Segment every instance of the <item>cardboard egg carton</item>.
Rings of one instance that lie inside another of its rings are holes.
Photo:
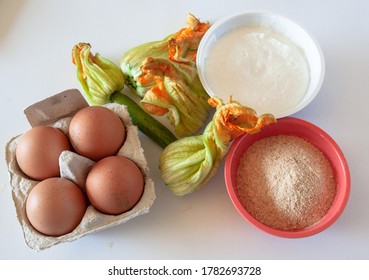
[[[22,228],[26,244],[31,248],[37,251],[41,251],[59,243],[72,241],[91,233],[124,223],[133,218],[143,214],[148,213],[155,199],[154,181],[149,177],[149,168],[138,135],[138,129],[132,123],[127,110],[125,106],[117,104],[108,104],[104,106],[116,113],[122,120],[126,128],[126,140],[117,155],[124,156],[134,161],[140,168],[144,176],[145,181],[144,192],[139,202],[130,210],[119,215],[109,215],[101,213],[89,204],[81,223],[70,233],[57,237],[47,236],[40,233],[32,227],[27,218],[25,208],[27,197],[30,191],[38,182],[30,179],[21,171],[17,163],[15,153],[17,145],[20,139],[21,135],[13,137],[6,145],[6,160],[10,179],[11,191],[16,211],[17,218]],[[75,89],[71,89],[57,94],[26,108],[24,112],[31,126],[47,125],[59,128],[68,135],[68,129],[70,121],[75,113],[88,105],[79,91]],[[84,184],[87,174],[94,162],[88,159],[69,151],[61,153],[59,160],[61,172],[61,177],[69,179],[77,183],[84,190]]]

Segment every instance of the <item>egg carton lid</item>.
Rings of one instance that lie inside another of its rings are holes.
[[[86,212],[80,224],[70,233],[57,237],[47,236],[40,233],[32,227],[27,218],[25,210],[25,204],[29,191],[39,182],[30,179],[21,171],[16,161],[15,154],[16,147],[21,135],[16,136],[10,139],[6,145],[5,154],[11,186],[12,197],[16,211],[17,218],[22,228],[26,244],[32,249],[39,251],[49,248],[60,243],[73,241],[81,237],[94,232],[124,223],[133,218],[143,214],[148,213],[155,200],[155,193],[154,182],[149,176],[149,169],[139,137],[137,127],[132,124],[127,108],[125,106],[117,104],[108,104],[104,106],[116,113],[121,119],[126,127],[127,135],[125,142],[117,154],[120,156],[124,156],[134,161],[140,168],[143,173],[145,181],[145,185],[143,194],[139,202],[130,210],[119,215],[107,215],[97,211],[91,204],[87,207]],[[70,89],[52,96],[34,104],[26,108],[24,112],[31,126],[48,125],[56,127],[67,133],[68,127],[71,119],[74,114],[81,109],[89,106],[78,89]],[[59,161],[63,162],[62,157]]]

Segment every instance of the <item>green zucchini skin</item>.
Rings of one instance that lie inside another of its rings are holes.
[[[139,130],[163,148],[163,149],[171,143],[177,140],[173,133],[166,127],[146,112],[135,102],[127,96],[119,92],[116,92],[111,95],[110,100],[111,102],[120,104],[126,106],[131,119],[132,123],[137,126]]]

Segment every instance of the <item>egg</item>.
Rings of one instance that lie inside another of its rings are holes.
[[[102,106],[90,106],[82,109],[74,115],[69,126],[69,135],[72,145],[77,153],[92,160],[97,161],[105,157],[117,154],[124,142],[126,137],[126,130],[124,125],[120,118],[112,111]]]
[[[139,167],[131,160],[125,157],[119,156],[110,156],[99,161],[94,165],[87,176],[86,183],[86,191],[89,201],[96,209],[105,214],[116,215],[123,213],[133,208],[137,204],[141,197],[144,189],[144,177]]]
[[[45,235],[52,236],[60,236],[73,231],[78,226],[82,219],[86,210],[86,199],[80,188],[74,183],[66,179],[54,177],[46,179],[38,183],[30,192],[26,201],[26,215],[30,223],[36,230]]]
[[[56,128],[48,126],[36,126],[27,131],[21,136],[16,148],[16,160],[21,170],[32,179],[40,181],[52,177],[56,177],[60,175],[59,166],[59,155],[65,150],[71,150],[72,148],[68,137],[60,130]]]

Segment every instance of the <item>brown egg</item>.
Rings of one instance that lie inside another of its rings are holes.
[[[63,150],[71,150],[71,145],[67,136],[59,129],[47,126],[36,126],[29,130],[21,136],[16,148],[16,159],[19,166],[22,171],[31,178],[35,180],[41,180],[52,177],[56,177],[60,175],[59,166],[59,157]]]
[[[125,126],[119,117],[113,112],[105,107],[97,106],[89,106],[78,111],[72,119],[69,128],[69,136],[72,144],[76,152],[81,155],[91,159],[97,161],[105,157],[117,154],[117,153],[125,141],[126,133]]]
[[[43,234],[51,236],[58,236],[66,234],[72,231],[78,226],[82,219],[86,210],[86,200],[80,188],[74,182],[61,178],[49,178],[37,184],[30,192],[26,201],[26,214],[32,226],[38,231]]]
[[[92,205],[98,210],[106,214],[116,215],[128,211],[136,205],[140,199],[144,188],[144,178],[142,173],[138,166],[134,162],[127,158],[119,156],[111,156],[101,160],[94,165],[88,175],[86,181],[86,193]]]

